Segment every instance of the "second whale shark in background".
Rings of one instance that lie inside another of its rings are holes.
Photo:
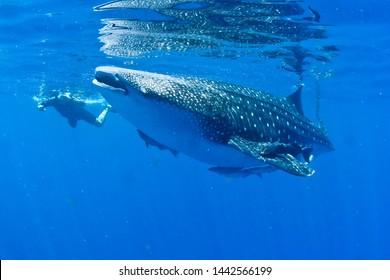
[[[108,66],[96,67],[94,83],[104,89],[101,93],[117,112],[138,129],[146,144],[176,152],[180,152],[200,161],[214,166],[210,170],[230,177],[244,177],[254,174],[259,175],[280,169],[294,175],[309,176],[314,175],[314,171],[309,165],[313,157],[327,151],[333,150],[333,146],[328,138],[324,129],[316,125],[304,116],[301,103],[301,86],[297,91],[285,98],[279,98],[261,91],[238,85],[191,77],[172,76]]]

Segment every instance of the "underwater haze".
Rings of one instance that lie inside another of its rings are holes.
[[[383,0],[331,1],[217,0],[104,1],[0,0],[0,259],[390,259],[390,190],[388,181],[390,146],[390,35],[389,2]],[[113,66],[171,75],[188,76],[226,82],[261,90],[278,97],[287,97],[303,84],[302,99],[305,115],[320,127],[324,127],[336,150],[318,156],[309,164],[317,172],[311,177],[294,176],[280,170],[260,176],[226,176],[208,170],[211,166],[180,153],[176,155],[146,143],[134,126],[112,108],[101,128],[79,120],[75,128],[51,106],[42,112],[36,108],[39,103],[59,94],[67,93],[86,103],[88,110],[97,116],[107,105],[98,87],[92,83],[98,66]]]

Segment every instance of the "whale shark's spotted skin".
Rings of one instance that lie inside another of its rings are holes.
[[[189,77],[178,77],[113,67],[97,67],[95,84],[111,90],[102,92],[103,96],[112,104],[114,108],[146,135],[162,145],[176,151],[182,152],[207,163],[218,166],[217,170],[226,175],[233,169],[236,176],[240,170],[245,170],[245,176],[253,169],[253,174],[261,175],[259,166],[269,165],[296,175],[310,176],[315,173],[308,165],[313,155],[333,148],[324,130],[314,124],[303,115],[300,98],[301,88],[287,98],[278,98],[264,92],[241,86],[209,80]],[[299,161],[303,157],[307,162]]]

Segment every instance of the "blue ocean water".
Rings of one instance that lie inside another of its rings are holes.
[[[92,84],[95,67],[102,65],[112,65],[165,73],[194,75],[247,85],[281,96],[291,93],[299,82],[294,72],[272,70],[277,62],[270,60],[251,60],[241,54],[233,59],[188,55],[176,55],[165,49],[164,56],[157,53],[141,57],[123,58],[104,51],[102,28],[107,24],[107,18],[135,18],[162,17],[146,9],[97,11],[92,9],[105,1],[0,0],[0,259],[390,259],[390,192],[388,183],[390,130],[389,121],[390,89],[389,77],[390,67],[389,3],[385,1],[305,1],[302,6],[310,5],[320,12],[327,34],[323,41],[339,50],[330,62],[313,64],[303,75],[305,111],[314,118],[313,92],[321,92],[321,117],[336,150],[318,157],[312,164],[317,173],[311,178],[296,177],[281,171],[265,175],[261,178],[231,179],[208,171],[208,166],[183,155],[174,157],[169,152],[146,146],[136,133],[136,129],[118,114],[110,114],[102,129],[81,122],[73,129],[52,107],[43,112],[37,110],[35,97],[56,92],[84,92],[93,100],[99,89]],[[91,110],[100,111],[99,104],[91,104]],[[318,42],[308,41],[308,45],[314,48]]]

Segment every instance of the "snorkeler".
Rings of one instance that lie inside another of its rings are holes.
[[[38,110],[44,111],[48,107],[54,107],[63,117],[67,118],[70,126],[74,128],[79,120],[82,120],[95,126],[100,127],[102,126],[106,118],[107,114],[111,109],[111,105],[107,105],[97,118],[85,108],[86,103],[83,101],[72,96],[67,92],[50,98],[42,101],[38,103]]]

